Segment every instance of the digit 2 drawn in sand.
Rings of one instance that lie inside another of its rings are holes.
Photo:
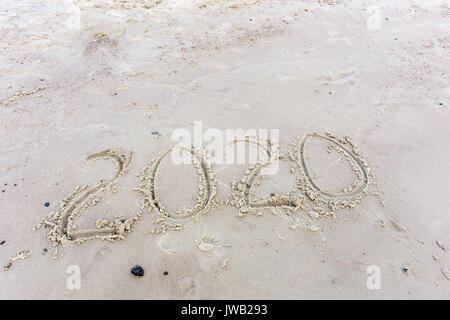
[[[232,186],[233,198],[229,203],[239,208],[241,216],[249,212],[253,209],[260,208],[285,207],[297,208],[297,199],[293,199],[287,196],[274,196],[268,199],[258,200],[250,198],[252,188],[264,169],[268,168],[278,156],[279,152],[279,146],[275,144],[270,140],[263,142],[247,136],[245,140],[235,140],[231,143],[237,143],[242,142],[248,144],[253,144],[263,150],[267,158],[257,162],[255,165],[250,165],[241,179],[237,181],[233,181],[231,185]]]
[[[80,243],[89,239],[97,238],[107,240],[123,239],[131,230],[132,225],[142,216],[139,212],[136,217],[132,218],[118,217],[111,221],[105,220],[97,220],[97,229],[92,229],[77,231],[74,222],[76,218],[81,212],[89,207],[89,200],[93,206],[99,202],[103,193],[112,190],[116,182],[126,171],[131,159],[131,153],[124,154],[121,150],[110,150],[108,149],[88,156],[87,160],[99,158],[110,159],[114,161],[116,165],[116,171],[112,178],[105,180],[100,180],[96,186],[86,185],[77,187],[74,192],[61,201],[60,210],[51,213],[41,221],[37,228],[43,226],[48,229],[47,235],[50,240],[56,244],[65,244],[73,242]]]

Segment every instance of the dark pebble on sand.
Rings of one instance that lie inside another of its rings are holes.
[[[137,265],[132,268],[131,267],[131,272],[134,276],[138,277],[142,277],[144,274],[144,269],[140,266]]]
[[[164,271],[163,275],[164,273],[164,275],[168,275],[168,271]]]
[[[49,201],[48,203],[47,201],[44,205],[46,206],[44,207],[49,207],[50,205]]]

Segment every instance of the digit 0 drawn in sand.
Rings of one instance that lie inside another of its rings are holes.
[[[360,153],[356,145],[352,142],[348,136],[345,136],[344,139],[339,139],[329,133],[325,136],[320,135],[316,133],[308,133],[297,143],[296,161],[298,165],[300,173],[298,179],[298,187],[304,193],[307,198],[315,203],[321,203],[326,205],[330,211],[334,211],[339,208],[353,208],[356,204],[360,203],[364,195],[368,195],[368,187],[372,181],[372,176],[369,165],[365,159]],[[346,159],[353,171],[357,175],[357,179],[350,187],[346,188],[340,193],[332,193],[325,191],[317,185],[313,178],[307,165],[305,153],[305,143],[314,139],[322,140],[328,143],[328,152],[331,153],[333,149]]]
[[[157,157],[151,161],[149,165],[144,169],[141,180],[147,182],[135,190],[144,194],[143,210],[145,207],[151,211],[154,207],[158,212],[158,217],[153,223],[159,226],[151,231],[156,234],[163,233],[171,229],[180,230],[184,230],[184,221],[190,219],[196,220],[199,215],[208,213],[210,210],[217,192],[217,183],[214,173],[208,160],[208,156],[205,149],[199,150],[192,145],[190,148],[182,147],[172,147],[162,153]],[[183,152],[187,152],[191,155],[192,164],[196,170],[199,179],[198,184],[199,195],[196,200],[196,205],[192,208],[183,210],[179,209],[175,212],[168,211],[163,204],[155,189],[155,181],[159,166],[162,160],[175,149],[179,149]]]
[[[101,179],[96,186],[86,185],[77,187],[74,192],[61,201],[60,206],[60,210],[51,213],[41,221],[37,228],[43,226],[48,229],[47,236],[55,245],[72,243],[73,242],[80,243],[93,238],[112,241],[118,239],[123,239],[131,232],[133,224],[143,216],[140,212],[133,218],[118,217],[113,220],[97,220],[96,225],[97,229],[90,229],[77,231],[77,227],[74,223],[75,219],[90,205],[95,206],[102,199],[102,194],[113,189],[117,180],[125,173],[131,159],[131,153],[124,154],[121,150],[106,150],[89,155],[86,160],[102,158],[114,160],[116,167],[116,171],[112,178],[105,180]]]

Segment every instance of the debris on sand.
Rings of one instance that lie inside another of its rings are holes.
[[[7,263],[3,268],[2,271],[6,271],[9,270],[9,269],[12,265],[12,263],[11,262]]]
[[[132,268],[131,267],[131,272],[134,276],[139,277],[145,276],[144,275],[144,270],[141,266],[137,265]]]
[[[445,251],[447,250],[447,246],[439,240],[436,240],[436,245],[437,243],[438,247]]]
[[[31,250],[27,249],[26,250],[22,250],[15,254],[11,257],[11,261],[6,264],[3,268],[2,271],[6,271],[10,269],[14,262],[15,262],[18,260],[24,260],[31,256]]]
[[[24,260],[31,256],[31,250],[27,249],[26,250],[22,250],[20,251],[16,254],[11,257],[13,263],[14,262],[18,260]]]

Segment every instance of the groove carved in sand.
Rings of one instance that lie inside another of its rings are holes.
[[[304,193],[307,198],[315,203],[320,203],[325,204],[332,212],[339,208],[352,208],[362,200],[363,196],[368,194],[368,187],[372,180],[372,176],[369,165],[365,159],[360,153],[356,145],[346,135],[343,139],[339,139],[329,133],[325,136],[320,135],[316,133],[308,133],[300,140],[297,146],[296,160],[299,168],[300,173],[298,179],[298,187]],[[334,150],[346,159],[358,179],[351,186],[346,188],[340,193],[332,193],[325,191],[316,184],[307,165],[305,158],[305,143],[313,139],[319,139],[329,143],[328,152]]]
[[[273,147],[269,140],[266,144],[253,140],[247,140],[246,143],[252,143],[264,149],[267,154],[267,159],[249,167],[241,179],[232,182],[233,199],[228,204],[238,207],[240,211],[237,217],[242,217],[249,213],[257,215],[261,215],[260,209],[271,209],[275,215],[280,211],[297,221],[295,215],[304,209],[311,220],[316,220],[324,216],[334,217],[336,209],[350,209],[360,203],[365,195],[369,195],[368,188],[372,180],[372,176],[369,165],[360,153],[357,147],[347,136],[340,140],[328,132],[325,137],[314,133],[308,133],[301,139],[297,137],[297,143],[291,144],[293,150],[288,151],[288,158],[298,169],[290,171],[297,174],[297,189],[281,195],[272,193],[270,197],[264,197],[260,199],[251,199],[252,189],[261,182],[257,181],[263,169],[271,165],[272,161],[279,159],[284,159],[284,156],[277,157],[279,153],[273,154]],[[357,177],[355,182],[340,193],[331,193],[323,190],[316,183],[307,165],[304,144],[312,139],[319,139],[328,143],[328,152],[330,153],[334,150],[346,160]]]
[[[116,166],[115,174],[109,180],[100,180],[96,186],[86,185],[77,187],[74,192],[61,201],[60,210],[51,213],[41,221],[37,228],[43,226],[48,229],[47,237],[55,244],[65,244],[73,242],[79,243],[91,239],[96,238],[106,240],[111,240],[122,239],[131,232],[133,224],[142,217],[140,213],[132,218],[118,217],[113,220],[98,220],[96,224],[97,229],[90,229],[77,231],[74,221],[79,216],[81,212],[89,207],[89,200],[93,206],[100,200],[101,194],[112,189],[115,185],[115,183],[126,171],[131,158],[131,153],[125,154],[119,150],[110,150],[108,149],[88,156],[87,160],[99,158],[110,159],[114,161]]]
[[[280,207],[287,208],[294,208],[298,207],[298,199],[285,195],[279,196],[279,195],[257,200],[255,199],[251,199],[252,189],[255,185],[259,177],[264,169],[269,167],[274,161],[278,159],[279,151],[279,146],[270,140],[260,141],[253,137],[247,137],[244,139],[236,140],[231,143],[245,143],[249,145],[253,144],[264,151],[266,157],[255,164],[249,166],[244,175],[239,180],[231,182],[232,192],[232,200],[228,203],[239,208],[240,212],[239,217],[241,217],[247,213],[255,211],[251,209],[272,208]]]
[[[133,224],[142,218],[142,211],[152,212],[155,208],[159,215],[153,223],[158,226],[151,232],[163,233],[169,230],[184,230],[186,220],[197,220],[199,216],[210,212],[213,206],[230,205],[239,208],[238,217],[242,217],[249,213],[261,215],[258,210],[265,209],[280,210],[296,221],[299,211],[307,211],[307,216],[315,221],[324,216],[334,216],[334,211],[341,209],[351,209],[362,201],[363,197],[369,194],[368,188],[372,181],[372,175],[368,164],[355,145],[348,136],[340,139],[328,133],[324,136],[309,132],[302,139],[298,138],[296,143],[290,144],[292,148],[286,158],[279,153],[279,146],[270,140],[260,141],[252,137],[239,140],[235,139],[232,143],[244,143],[257,146],[265,155],[264,159],[250,165],[242,178],[231,183],[232,195],[230,200],[220,202],[215,199],[217,192],[217,182],[206,149],[201,150],[194,147],[171,147],[152,160],[143,170],[141,179],[144,183],[134,190],[144,195],[140,210],[133,218],[118,217],[113,220],[98,220],[96,224],[97,229],[77,231],[74,221],[81,212],[89,206],[88,201],[94,206],[100,199],[101,194],[114,188],[116,180],[124,174],[131,159],[131,153],[125,154],[118,150],[106,150],[90,155],[87,159],[103,158],[113,160],[116,164],[116,171],[113,177],[108,180],[100,180],[96,186],[86,185],[78,188],[61,202],[60,210],[43,219],[38,227],[44,225],[48,230],[47,236],[55,245],[83,241],[96,238],[106,240],[124,239],[132,230]],[[162,160],[177,148],[190,154],[193,165],[198,175],[198,187],[199,193],[194,207],[174,212],[168,211],[157,194],[155,183],[157,173]],[[319,187],[311,174],[306,161],[305,143],[313,139],[321,140],[328,143],[328,153],[335,151],[347,160],[357,178],[353,184],[339,193],[330,193]],[[269,167],[274,161],[282,159],[290,161],[297,167],[297,171],[291,169],[291,173],[297,173],[297,184],[295,189],[283,195],[274,194],[260,199],[251,199],[252,188],[260,183],[258,179],[264,169]],[[296,222],[291,228],[296,229]],[[305,206],[309,206],[309,212]]]
[[[210,210],[217,192],[217,184],[215,176],[207,157],[206,150],[197,150],[194,145],[189,148],[181,147],[172,147],[162,153],[149,164],[143,171],[142,180],[146,182],[138,191],[144,194],[144,207],[156,208],[159,218],[153,222],[158,226],[152,233],[162,233],[170,229],[181,230],[184,228],[183,220],[192,219],[196,219],[199,215],[208,213]],[[159,166],[162,160],[176,148],[180,149],[184,152],[188,152],[191,155],[192,163],[198,175],[198,185],[199,195],[196,200],[196,204],[193,208],[182,210],[180,209],[175,212],[171,212],[167,210],[158,196],[155,187],[155,181]]]

